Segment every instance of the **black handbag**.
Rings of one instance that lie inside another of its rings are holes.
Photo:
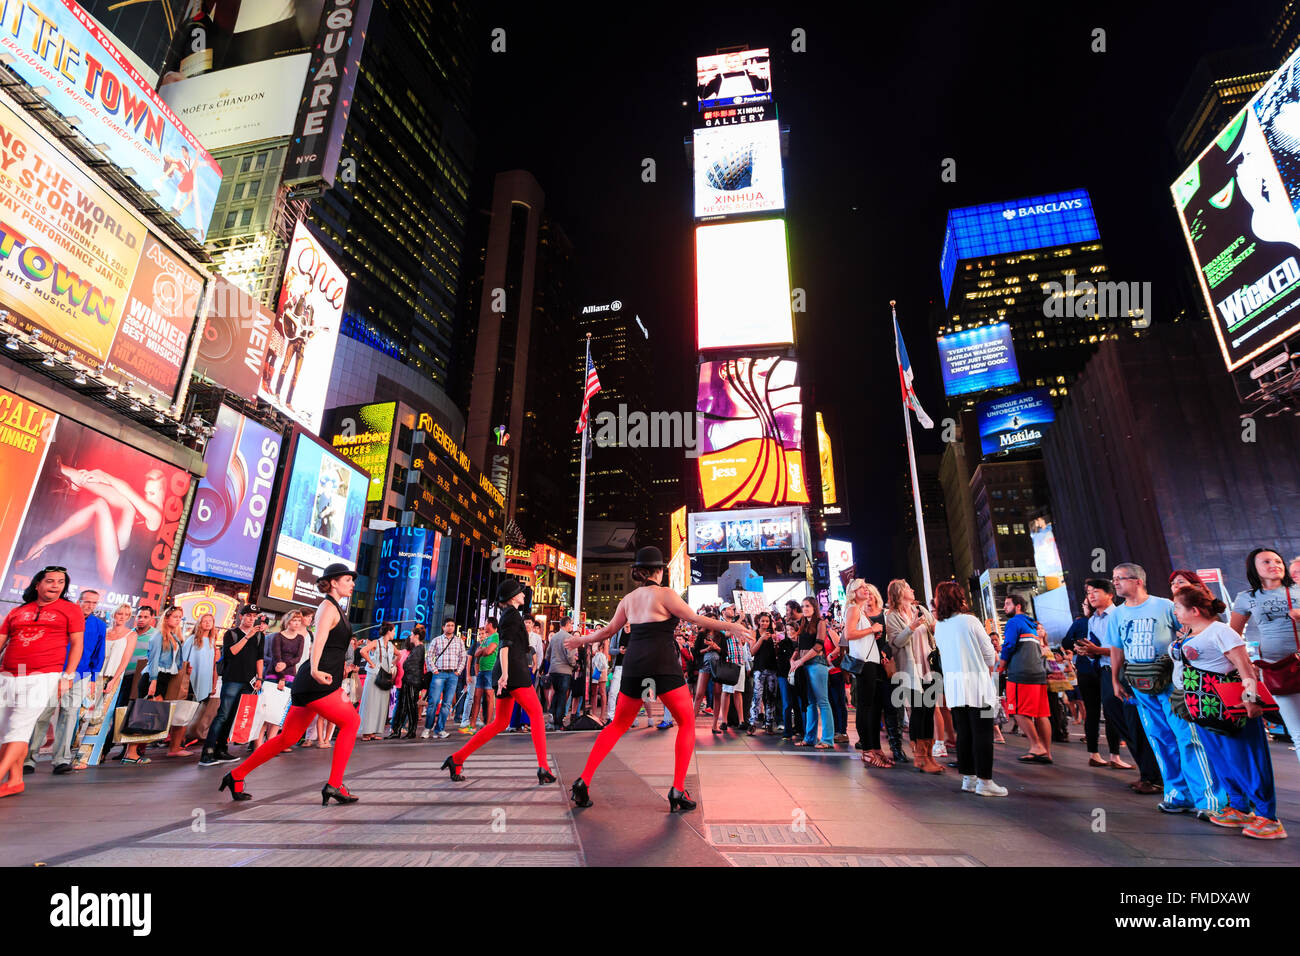
[[[720,660],[714,666],[714,679],[722,684],[733,686],[739,681],[741,674],[741,666],[731,661]]]
[[[157,701],[145,699],[137,699],[130,702],[123,724],[123,733],[135,736],[142,736],[166,732],[169,726],[171,703],[164,701]]]
[[[384,691],[390,691],[394,685],[394,675],[384,668],[380,668],[377,672],[373,681],[373,685],[377,690]]]
[[[841,657],[838,663],[841,670],[850,674],[856,676],[861,674],[867,662],[856,658],[845,652]]]

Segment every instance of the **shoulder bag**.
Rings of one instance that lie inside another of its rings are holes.
[[[1199,669],[1184,661],[1182,673],[1184,707],[1189,721],[1216,732],[1228,735],[1235,735],[1245,728],[1248,718],[1242,696],[1243,684],[1239,673],[1234,671],[1226,675]],[[1279,709],[1269,690],[1262,685],[1257,685],[1259,705],[1266,714],[1277,715]]]
[[[1290,619],[1297,648],[1297,653],[1288,655],[1279,661],[1271,662],[1259,661],[1255,662],[1263,685],[1273,696],[1287,696],[1300,693],[1300,632],[1294,619]],[[1288,611],[1292,610],[1291,588],[1284,588],[1286,594]]]
[[[734,686],[739,681],[741,674],[741,669],[739,664],[726,660],[720,660],[714,664],[714,679],[724,685]]]
[[[1149,695],[1160,695],[1172,685],[1173,659],[1167,654],[1161,654],[1150,662],[1138,662],[1125,658],[1119,669],[1118,678],[1121,683],[1126,683],[1133,689]]]

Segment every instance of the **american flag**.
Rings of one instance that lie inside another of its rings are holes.
[[[896,355],[899,368],[900,384],[904,405],[914,412],[918,421],[923,427],[928,429],[933,427],[933,422],[921,407],[913,385],[913,371],[903,341],[897,320],[895,315],[894,320],[894,326],[896,337]]]
[[[587,427],[589,411],[589,404],[592,397],[600,391],[601,387],[597,373],[589,351],[588,352],[584,395],[582,408],[576,431],[581,434]]]

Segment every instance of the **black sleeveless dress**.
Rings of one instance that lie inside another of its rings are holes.
[[[312,675],[311,655],[306,655],[294,679],[291,695],[291,705],[302,706],[323,698],[337,691],[342,685],[346,656],[352,636],[352,630],[343,611],[333,597],[327,596],[326,600],[333,604],[340,619],[324,638],[325,642],[319,661],[319,670],[331,675],[333,681],[328,685],[319,683]],[[322,639],[317,635],[316,640]]]
[[[497,634],[500,648],[508,649],[507,660],[507,687],[502,696],[507,697],[516,689],[532,687],[532,678],[528,668],[528,637],[521,612],[516,607],[507,607],[501,614]]]
[[[671,617],[662,621],[632,624],[627,640],[619,691],[623,695],[639,699],[649,686],[657,696],[685,685],[680,653],[674,635],[677,618]]]

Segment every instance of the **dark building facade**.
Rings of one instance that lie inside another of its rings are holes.
[[[1300,526],[1293,519],[1300,511],[1300,422],[1294,417],[1243,419],[1209,324],[1160,327],[1139,343],[1107,343],[1086,368],[1044,440],[1044,461],[1051,492],[1055,532],[1072,599],[1080,600],[1083,579],[1130,560],[1146,568],[1153,593],[1167,593],[1166,581],[1173,568],[1222,568],[1229,591],[1245,588],[1244,557],[1257,546],[1277,547],[1288,560],[1300,552]]]
[[[1048,515],[1047,485],[1042,458],[1035,458],[1011,462],[984,462],[976,467],[970,481],[974,523],[983,570],[991,568],[1034,567],[1034,548],[1029,532],[1031,520]]]
[[[940,475],[942,458],[939,454],[916,454],[917,471],[931,582],[935,584],[955,577],[956,571]],[[899,481],[897,492],[897,505],[904,518],[906,533],[896,540],[895,568],[906,568],[909,582],[920,592],[923,579],[919,540],[913,529],[917,527],[910,475],[904,474]]]
[[[449,389],[454,353],[456,303],[460,290],[475,139],[468,122],[470,84],[474,62],[471,6],[416,0],[374,0],[342,156],[356,160],[356,178],[341,176],[333,188],[311,203],[309,220],[349,278],[343,334],[372,337],[397,349],[405,363],[433,380],[443,390]]]

